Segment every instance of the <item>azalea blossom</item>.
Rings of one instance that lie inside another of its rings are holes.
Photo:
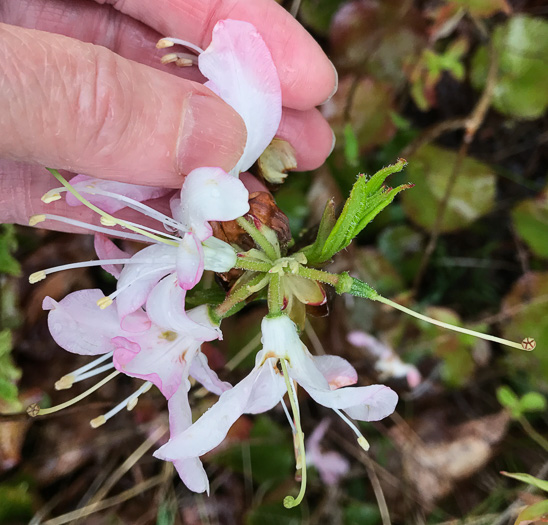
[[[269,410],[281,401],[289,386],[291,396],[296,399],[293,382],[297,383],[317,402],[334,410],[355,432],[361,445],[365,447],[365,439],[347,416],[364,421],[374,421],[382,419],[394,411],[398,398],[396,393],[384,385],[374,385],[363,387],[350,387],[358,381],[356,371],[346,360],[337,356],[313,356],[300,340],[296,326],[285,313],[272,317],[265,317],[262,322],[262,349],[257,353],[255,366],[251,373],[231,389],[223,393],[215,404],[192,425],[178,435],[172,435],[168,443],[153,454],[160,459],[173,461],[200,456],[218,446],[224,439],[233,423],[243,414],[255,414]],[[286,381],[278,366],[286,367],[290,382]]]
[[[123,324],[127,316],[141,307],[158,282],[166,276],[175,273],[182,290],[192,289],[202,276],[204,269],[220,272],[229,271],[236,263],[236,254],[230,246],[214,237],[209,221],[228,221],[242,216],[249,211],[248,191],[237,177],[254,163],[274,137],[281,119],[281,89],[279,79],[269,50],[254,26],[246,22],[225,19],[214,26],[211,43],[204,52],[188,42],[170,38],[162,39],[160,48],[180,44],[199,52],[198,63],[201,72],[208,80],[205,85],[230,105],[241,115],[247,129],[247,141],[242,156],[229,174],[217,167],[199,167],[186,176],[179,197],[171,200],[172,218],[143,204],[141,201],[163,195],[165,190],[123,183],[107,182],[80,175],[73,179],[75,190],[88,196],[91,204],[111,213],[128,206],[162,223],[170,234],[103,215],[103,224],[111,225],[118,224],[139,233],[114,232],[118,236],[136,240],[153,241],[153,245],[139,252],[126,262],[120,274],[116,292],[110,295],[109,300],[117,299],[118,313]],[[60,197],[63,187],[47,193],[44,200],[50,201]],[[82,200],[71,195],[68,199],[69,204],[79,204]],[[63,219],[50,215],[42,215],[40,219]],[[105,233],[104,229],[91,226],[90,229]],[[109,306],[110,300],[101,302],[101,307]]]
[[[66,350],[77,354],[101,357],[60,379],[55,386],[59,389],[70,388],[73,384],[113,369],[132,377],[143,379],[147,382],[130,396],[107,413],[91,421],[93,427],[100,426],[124,408],[132,409],[139,396],[154,383],[168,400],[171,433],[184,432],[192,423],[188,394],[190,387],[188,376],[193,377],[212,393],[219,395],[231,388],[230,384],[220,380],[217,375],[208,365],[207,357],[199,351],[203,342],[219,338],[221,333],[218,327],[210,321],[205,305],[186,312],[179,312],[177,319],[179,331],[166,330],[164,326],[149,322],[144,311],[140,310],[130,314],[132,332],[120,328],[120,320],[110,312],[97,308],[96,303],[103,295],[100,290],[84,290],[70,294],[58,302],[47,296],[43,304],[44,309],[49,310],[48,323],[51,334],[57,343]],[[198,457],[186,457],[173,462],[182,480],[192,491],[201,492],[208,490],[208,480]],[[174,280],[165,279],[151,295],[147,302],[147,309],[155,319],[163,307],[161,303],[164,299],[164,288],[181,289]]]

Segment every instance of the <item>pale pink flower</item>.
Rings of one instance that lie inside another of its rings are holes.
[[[357,375],[353,367],[343,358],[336,356],[313,356],[299,338],[296,326],[286,314],[273,317],[265,317],[262,322],[262,350],[257,354],[255,367],[249,375],[231,389],[221,395],[218,402],[182,433],[171,437],[168,443],[155,452],[156,457],[171,461],[200,456],[218,446],[224,439],[233,423],[244,413],[253,414],[267,411],[280,402],[287,390],[285,381],[278,367],[278,361],[285,360],[289,377],[296,382],[317,402],[332,409],[350,425],[357,435],[363,437],[343,412],[352,418],[365,421],[374,421],[382,419],[392,413],[397,403],[397,394],[385,385],[374,385],[363,387],[340,387],[356,383]]]
[[[49,310],[48,325],[53,338],[65,350],[82,355],[101,356],[93,362],[66,376],[58,382],[57,388],[68,388],[74,383],[90,378],[114,368],[127,375],[148,381],[140,389],[104,415],[92,421],[92,426],[99,426],[136,400],[151,383],[158,387],[168,401],[171,434],[176,435],[187,429],[193,423],[188,400],[189,376],[193,377],[212,393],[219,395],[231,388],[229,384],[220,380],[217,375],[208,365],[207,359],[200,351],[201,343],[221,337],[220,329],[209,319],[205,305],[186,312],[178,312],[177,321],[179,331],[167,330],[163,327],[150,322],[142,309],[130,314],[132,331],[126,331],[120,327],[120,319],[110,311],[98,309],[96,303],[103,295],[100,290],[84,290],[70,294],[58,303],[47,296],[43,304],[44,309]],[[203,492],[209,489],[207,477],[198,457],[186,457],[173,462],[183,481],[192,491]],[[158,309],[156,293],[170,283],[165,279],[147,302],[147,308],[155,313]],[[173,288],[180,290],[176,283],[172,283]]]

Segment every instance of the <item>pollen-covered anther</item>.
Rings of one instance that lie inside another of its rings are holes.
[[[90,426],[93,428],[97,428],[101,426],[106,423],[107,420],[104,415],[102,415],[95,418],[90,421]]]
[[[156,47],[158,49],[162,49],[175,46],[174,45],[174,44],[170,39],[166,38],[162,38],[157,42]]]
[[[169,53],[161,57],[161,60],[160,60],[162,64],[166,64],[176,62],[179,58],[178,54],[176,53]]]
[[[192,66],[194,62],[190,59],[188,58],[180,57],[175,61],[175,65],[179,67],[187,67]]]
[[[75,379],[76,379],[74,375],[70,374],[64,376],[57,381],[54,386],[56,390],[60,390],[69,389],[73,386]]]
[[[536,347],[536,342],[534,338],[524,338],[521,343],[523,350],[527,351],[531,351],[535,349]]]
[[[32,273],[29,277],[29,282],[30,284],[34,284],[46,278],[46,272],[43,270],[40,271]]]
[[[369,443],[363,435],[357,439],[357,441],[360,446],[364,451],[368,451],[370,447],[370,445]]]
[[[58,200],[62,198],[61,197],[60,193],[54,190],[46,193],[41,197],[41,201],[47,204]]]
[[[112,217],[108,216],[101,216],[100,221],[100,223],[104,226],[114,226],[118,224],[118,221]]]
[[[113,302],[113,301],[110,297],[106,296],[108,297],[104,297],[98,300],[96,304],[98,305],[100,309],[104,309],[111,305]]]
[[[33,226],[46,220],[46,215],[44,214],[36,214],[38,215],[34,215],[29,218],[29,226]]]

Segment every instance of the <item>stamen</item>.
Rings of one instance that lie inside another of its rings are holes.
[[[71,388],[73,384],[95,376],[113,368],[114,368],[114,363],[112,362],[77,376],[70,374],[64,376],[59,380],[55,384],[55,390],[62,390]]]
[[[52,214],[44,214],[40,215],[34,215],[29,220],[29,225],[33,226],[47,219],[49,220],[53,220],[97,232],[112,236],[115,236],[130,240],[150,243],[151,240],[142,235],[127,233],[122,231],[105,228],[81,221],[72,219],[65,217]]]
[[[534,349],[536,345],[535,339],[529,338],[525,338],[522,342],[518,343],[472,330],[452,325],[421,314],[379,295],[378,295],[373,299],[393,307],[414,317],[432,324],[451,330],[498,343],[519,349],[530,351]]]
[[[90,424],[94,429],[104,424],[115,415],[125,408],[132,410],[136,406],[139,396],[144,393],[151,389],[152,383],[147,381],[135,392],[108,412],[91,420]]]
[[[181,238],[170,234],[165,232],[159,231],[153,228],[142,225],[129,221],[125,221],[126,224],[133,226],[139,227],[139,228],[155,234],[161,236],[168,238],[180,243]],[[110,218],[103,218],[103,216],[100,220],[101,223],[106,226],[110,225]]]
[[[34,417],[41,415],[45,415],[57,412],[63,409],[73,405],[80,401],[94,392],[118,375],[120,371],[116,371],[111,374],[89,389],[72,399],[66,402],[56,406],[48,408],[41,408],[36,404],[32,404],[27,409],[28,416]]]
[[[135,232],[165,244],[176,246],[179,244],[147,232],[140,228],[132,226],[125,221],[113,217],[90,202],[81,195],[75,188],[71,186],[69,182],[56,170],[47,168],[61,184],[83,204],[103,217],[109,217],[116,221],[116,224],[129,229]]]
[[[44,279],[47,275],[61,271],[80,268],[89,267],[108,265],[144,264],[157,264],[157,260],[133,260],[130,258],[125,258],[123,259],[110,259],[85,261],[58,266],[35,272],[29,276],[29,283],[34,284]]]
[[[306,491],[307,471],[305,452],[304,435],[301,427],[297,397],[296,397],[294,388],[291,387],[292,380],[289,376],[285,359],[280,359],[283,374],[295,422],[296,432],[294,435],[294,440],[297,446],[297,455],[296,460],[297,468],[301,467],[301,487],[297,498],[288,495],[284,499],[283,503],[285,508],[292,508],[299,505],[303,499]]]
[[[190,43],[190,42],[175,38],[169,37],[165,37],[160,39],[156,45],[157,48],[160,49],[171,47],[176,44],[181,45],[196,52],[196,53],[200,54],[204,52],[204,50],[194,44]]]
[[[336,414],[350,427],[357,437],[358,443],[364,451],[368,451],[370,447],[369,443],[357,427],[341,410],[337,409],[333,409]]]
[[[179,230],[186,230],[183,226],[174,219],[147,205],[124,195],[108,191],[106,191],[96,187],[85,187],[80,188],[80,192],[95,195],[102,195],[124,203],[129,207],[149,217],[157,220],[165,225],[172,227]],[[54,193],[59,194],[68,191],[65,187],[59,187],[61,188],[56,188],[45,194],[43,198],[47,196],[50,193]]]
[[[98,358],[90,362],[69,374],[77,378],[81,373],[82,374],[102,363],[107,360],[113,356],[113,352],[109,352],[102,355]]]

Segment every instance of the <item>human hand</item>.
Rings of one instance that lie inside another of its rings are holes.
[[[313,169],[324,161],[332,146],[332,132],[314,106],[326,100],[334,90],[336,81],[334,69],[317,44],[293,18],[272,0],[222,0],[134,1],[68,0],[4,0],[0,6],[0,129],[0,221],[26,223],[29,217],[43,208],[39,197],[51,187],[51,180],[43,169],[44,165],[126,182],[173,187],[181,186],[183,175],[202,163],[205,155],[212,165],[228,169],[234,165],[243,150],[246,134],[241,118],[228,106],[200,84],[201,77],[197,69],[162,66],[154,43],[163,36],[177,36],[205,48],[209,44],[212,28],[219,19],[232,18],[253,22],[269,47],[280,76],[284,109],[278,136],[287,140],[296,148],[298,169]],[[89,212],[81,207],[66,209],[64,203],[56,202],[48,210],[84,220]]]

